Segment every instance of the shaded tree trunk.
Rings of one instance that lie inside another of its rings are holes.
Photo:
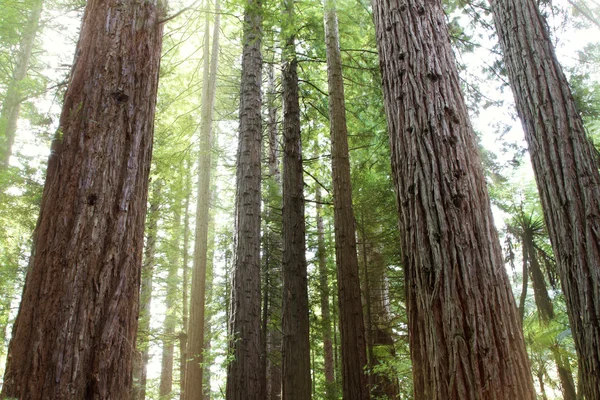
[[[236,208],[235,249],[230,310],[229,314],[230,354],[232,359],[228,366],[226,396],[227,400],[245,400],[250,393],[257,400],[265,397],[266,378],[261,367],[261,272],[260,253],[261,165],[260,160],[262,136],[261,106],[262,60],[261,50],[262,28],[262,0],[250,0],[246,3],[244,17],[242,67],[240,107],[239,144],[237,156],[236,191]]]
[[[325,37],[327,54],[330,128],[331,142],[334,213],[334,227],[336,247],[336,263],[338,271],[338,295],[340,322],[343,396],[345,400],[364,400],[370,398],[365,371],[367,363],[365,335],[356,244],[354,217],[352,205],[352,189],[350,177],[350,169],[341,58],[339,47],[339,38],[335,5],[334,0],[326,0],[324,4],[325,22]]]
[[[199,158],[198,163],[198,179],[195,240],[193,262],[193,270],[189,325],[185,389],[185,398],[190,400],[202,398],[203,394],[203,355],[205,331],[205,316],[206,282],[208,255],[208,236],[210,197],[211,161],[213,148],[213,131],[212,127],[216,86],[216,76],[218,65],[218,47],[220,18],[218,12],[219,4],[218,0],[215,4],[215,19],[212,51],[210,44],[210,35],[209,12],[205,24],[203,66],[203,79]]]
[[[563,396],[563,400],[577,400],[576,390],[572,372],[569,362],[568,357],[562,354],[558,345],[559,344],[554,344],[551,348],[556,365],[562,392]]]
[[[528,290],[529,278],[529,270],[528,266],[529,262],[529,254],[526,250],[525,242],[524,238],[521,238],[523,250],[522,257],[523,255],[522,264],[522,288],[520,296],[518,309],[521,322],[524,320],[525,308],[525,304]]]
[[[304,207],[302,155],[298,80],[295,41],[295,16],[293,0],[284,0],[283,32],[285,36],[284,40],[282,81],[283,99],[283,209],[282,217],[283,243],[282,275],[283,279],[282,316],[282,400],[311,400],[311,369],[310,358],[308,298]]]
[[[262,312],[266,314],[266,363],[267,384],[266,388],[267,400],[277,400],[281,398],[281,348],[282,344],[281,329],[281,258],[282,254],[281,221],[281,180],[279,168],[279,149],[277,119],[276,92],[274,70],[274,63],[270,63],[268,67],[267,111],[268,135],[268,162],[269,176],[267,182],[267,188],[268,198],[264,200],[265,208],[265,219],[266,223],[263,249],[265,270],[265,296],[264,303],[267,308]]]
[[[480,158],[462,94],[441,1],[432,1],[425,5],[416,1],[374,0],[373,6],[392,156],[392,168],[397,198],[405,280],[415,399],[535,399],[535,391],[515,302],[504,266],[497,234],[494,226]]]
[[[43,0],[37,0],[32,2],[32,7],[29,12],[29,16],[25,25],[11,81],[9,82],[0,113],[0,172],[4,171],[8,168],[16,133],[21,104],[25,99],[25,94],[22,87],[23,82],[27,75],[35,41],[39,28],[39,23],[43,6]]]
[[[162,41],[161,6],[151,3],[108,1],[87,3],[69,86],[65,98],[59,129],[52,145],[38,223],[34,235],[34,246],[19,312],[14,327],[1,396],[28,399],[70,398],[87,399],[127,398],[131,395],[133,346],[136,337],[144,227],[160,54]]]
[[[595,150],[587,138],[567,81],[558,62],[544,21],[534,0],[493,0],[491,4],[497,30],[504,53],[504,60],[515,99],[517,110],[523,125],[549,234],[557,261],[558,269],[582,374],[584,394],[588,400],[600,400],[600,229],[600,172],[594,156]]]
[[[324,357],[324,370],[326,385],[325,399],[329,400],[336,399],[336,389],[332,337],[332,326],[329,295],[330,295],[328,279],[327,258],[325,239],[325,235],[322,212],[321,200],[321,189],[319,185],[316,188],[316,210],[317,238],[318,242],[316,256],[318,261],[321,314],[321,327],[323,339]]]

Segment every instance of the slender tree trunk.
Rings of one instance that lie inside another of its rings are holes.
[[[134,364],[133,375],[134,383],[132,400],[144,400],[146,396],[147,372],[147,367],[150,357],[149,352],[151,308],[153,288],[153,277],[156,264],[155,259],[158,224],[162,187],[161,181],[155,181],[152,186],[152,190],[148,215],[145,228],[146,234],[145,252],[141,274],[140,307],[138,322],[136,348],[138,352],[138,358]]]
[[[520,296],[518,309],[521,322],[524,320],[525,310],[525,303],[527,295],[528,290],[529,278],[529,271],[528,267],[529,261],[529,254],[526,250],[525,241],[522,237],[523,256],[522,265],[523,266],[522,271],[522,288]]]
[[[190,316],[188,332],[188,341],[185,390],[185,398],[191,400],[203,397],[203,360],[205,317],[206,285],[208,246],[208,237],[211,163],[213,142],[213,131],[212,127],[216,86],[216,74],[218,66],[218,46],[220,17],[218,11],[219,4],[217,0],[215,7],[215,19],[212,52],[210,48],[210,41],[209,12],[205,23],[203,69],[203,83],[199,156],[198,167],[198,179],[195,238]]]
[[[568,358],[561,354],[558,344],[554,344],[551,348],[554,358],[556,365],[559,378],[561,385],[561,389],[563,396],[563,400],[577,400],[576,390],[572,372],[571,369]]]
[[[412,0],[374,0],[373,6],[391,148],[393,177],[396,189],[404,268],[415,398],[432,400],[471,399],[535,399],[535,391],[515,302],[504,266],[498,237],[494,226],[480,158],[462,94],[443,9],[440,0],[425,4]]]
[[[159,395],[162,397],[171,398],[173,382],[174,349],[175,331],[177,325],[176,306],[177,296],[179,292],[178,271],[180,264],[180,251],[181,217],[180,204],[176,201],[174,205],[173,217],[172,236],[171,243],[173,247],[169,249],[168,258],[168,267],[166,295],[165,303],[166,311],[163,325],[164,327],[162,346],[163,351],[162,356]]]
[[[595,150],[586,135],[567,81],[558,62],[544,21],[534,0],[493,0],[491,4],[497,30],[504,53],[504,59],[516,103],[517,110],[522,121],[550,237],[557,260],[558,269],[582,374],[584,394],[588,400],[600,400],[600,229],[600,172],[594,156]]]
[[[553,304],[548,292],[544,275],[538,260],[532,234],[526,231],[523,239],[524,249],[528,254],[529,272],[530,273],[533,286],[535,303],[542,321],[547,322],[554,318],[554,309]]]
[[[81,399],[124,399],[131,396],[133,348],[136,336],[145,216],[160,54],[162,41],[161,6],[153,2],[126,2],[108,0],[87,3],[69,87],[66,94],[58,132],[52,145],[39,218],[34,237],[34,246],[19,313],[15,322],[1,397],[28,399],[72,398]]]
[[[282,220],[283,230],[283,258],[282,263],[283,275],[282,322],[283,341],[282,352],[282,400],[311,400],[311,391],[308,295],[306,252],[303,182],[299,96],[295,39],[295,16],[293,0],[284,0],[284,21],[283,28],[285,44],[283,51],[282,87],[283,91],[283,216]]]
[[[331,319],[328,276],[324,226],[323,221],[321,201],[321,189],[318,185],[316,188],[316,209],[317,237],[318,242],[316,255],[318,261],[320,298],[321,312],[321,327],[323,339],[324,357],[324,369],[326,385],[325,399],[332,400],[336,399],[336,386],[334,370],[333,348],[332,341],[332,326]]]
[[[187,164],[185,172],[186,178],[185,188],[186,194],[184,223],[183,240],[182,281],[182,329],[179,336],[180,342],[180,400],[185,400],[186,371],[187,361],[187,344],[188,318],[189,312],[188,307],[189,277],[188,279],[189,251],[189,234],[190,230],[189,223],[190,218],[189,213],[191,190],[191,168]]]
[[[35,0],[32,3],[28,18],[22,33],[22,37],[12,78],[8,85],[0,113],[0,172],[5,171],[8,167],[16,134],[17,126],[17,122],[19,117],[21,104],[25,100],[22,85],[25,78],[26,78],[36,37],[39,29],[39,23],[43,6],[43,0]]]
[[[327,54],[330,128],[331,141],[333,194],[334,206],[334,225],[336,248],[336,263],[338,271],[338,294],[340,321],[343,396],[345,400],[365,400],[370,398],[365,371],[367,363],[364,322],[361,298],[359,271],[356,245],[354,215],[352,205],[352,195],[345,109],[345,104],[337,18],[334,0],[324,0],[325,36]]]
[[[266,338],[267,400],[277,400],[281,398],[281,348],[282,344],[281,331],[281,254],[282,250],[281,225],[281,180],[279,168],[279,146],[276,98],[276,92],[274,70],[274,63],[270,63],[268,67],[268,87],[267,91],[268,115],[268,161],[269,177],[267,181],[267,188],[268,198],[264,200],[267,226],[265,228],[264,260],[266,275],[265,299],[267,320]]]
[[[228,366],[226,396],[227,400],[247,400],[249,395],[256,399],[263,399],[265,395],[266,377],[262,374],[261,361],[261,309],[260,219],[261,197],[260,193],[261,173],[260,159],[262,136],[261,105],[262,61],[261,49],[262,29],[262,0],[249,0],[245,5],[240,106],[239,144],[237,158],[235,256],[233,270],[229,328],[231,361]]]

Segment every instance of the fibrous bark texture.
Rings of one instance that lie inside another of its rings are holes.
[[[327,53],[330,131],[331,139],[333,197],[334,207],[334,225],[336,249],[336,261],[338,277],[338,300],[340,316],[340,330],[341,340],[343,397],[347,400],[364,400],[370,398],[365,368],[367,363],[365,335],[357,253],[350,172],[344,92],[336,10],[334,0],[328,0],[324,2],[325,22],[325,36]]]
[[[13,397],[21,399],[123,399],[130,397],[135,339],[136,335],[145,214],[153,132],[153,124],[163,27],[158,22],[162,9],[154,2],[127,2],[107,0],[87,2],[75,60],[60,122],[60,127],[52,146],[38,223],[34,236],[34,246],[19,313],[15,322],[1,397]]]
[[[494,19],[504,53],[504,59],[519,115],[523,125],[551,242],[557,259],[557,265],[582,374],[584,394],[588,400],[600,400],[600,172],[594,155],[596,151],[586,137],[582,121],[577,111],[568,83],[556,58],[548,32],[536,2],[532,0],[497,0],[491,2]]]
[[[489,201],[474,133],[469,121],[451,48],[444,12],[440,1],[431,1],[425,4],[417,0],[374,0],[373,6],[391,148],[393,177],[396,189],[401,237],[414,385],[415,399],[535,399],[533,383],[516,307],[504,266],[497,234],[493,224]]]
[[[282,400],[311,400],[311,390],[308,298],[305,230],[303,180],[299,96],[296,51],[295,47],[294,0],[284,0],[285,13],[284,18],[284,30],[287,34],[283,53],[284,63],[282,74],[283,104],[283,214],[282,218],[283,230],[283,251],[282,268],[283,272],[282,329],[283,340],[282,349]]]
[[[239,145],[237,155],[235,257],[233,266],[229,330],[230,336],[230,353],[233,358],[228,367],[226,396],[227,400],[264,399],[266,385],[261,362],[261,310],[260,219],[261,197],[260,193],[261,173],[260,161],[262,136],[261,107],[262,59],[261,50],[262,28],[262,0],[249,0],[245,8],[240,106]]]

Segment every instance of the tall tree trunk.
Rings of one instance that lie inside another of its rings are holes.
[[[524,320],[525,310],[525,304],[528,290],[529,278],[529,270],[528,266],[529,262],[529,254],[526,250],[526,247],[524,238],[520,238],[522,239],[523,254],[522,265],[522,288],[520,296],[518,310],[521,322]]]
[[[185,390],[185,398],[189,400],[203,398],[203,360],[205,316],[206,285],[208,246],[208,238],[211,164],[213,141],[213,131],[212,127],[216,86],[216,74],[218,67],[218,46],[220,23],[219,4],[217,0],[215,4],[215,17],[212,52],[210,48],[210,28],[208,6],[206,15],[204,41],[202,106],[201,115],[200,144],[198,166],[198,179],[195,238],[190,316],[188,331],[188,341]]]
[[[326,385],[325,399],[332,400],[336,399],[336,384],[335,380],[332,338],[332,323],[331,319],[328,276],[327,263],[327,257],[325,241],[325,235],[322,212],[321,197],[321,189],[319,185],[316,188],[316,208],[317,240],[318,240],[316,256],[318,261],[321,314],[321,327],[323,339],[324,357],[324,369]]]
[[[365,335],[356,243],[354,217],[352,205],[352,192],[348,146],[343,82],[337,18],[334,0],[326,0],[324,4],[325,22],[325,37],[327,54],[330,128],[331,142],[334,213],[334,227],[336,247],[336,262],[338,273],[338,296],[340,319],[343,397],[346,400],[365,400],[370,398],[365,371],[367,363]]]
[[[19,312],[13,330],[3,388],[0,396],[27,399],[46,399],[50,398],[123,399],[131,396],[133,345],[136,337],[144,227],[160,54],[162,41],[161,6],[153,2],[126,2],[107,0],[87,3],[69,87],[66,94],[58,131],[52,146],[38,223],[34,235],[34,247]]]
[[[311,391],[308,293],[304,211],[303,176],[299,97],[297,66],[295,43],[295,16],[293,0],[284,0],[284,23],[282,29],[284,36],[282,83],[283,95],[283,209],[283,256],[282,265],[283,275],[282,324],[283,343],[282,348],[282,400],[311,400]]]
[[[36,37],[39,29],[39,23],[43,6],[43,0],[36,0],[32,2],[28,18],[22,33],[22,37],[11,81],[9,82],[0,113],[0,172],[5,171],[8,167],[16,134],[17,126],[21,105],[24,100],[23,85],[23,80],[26,78]]]
[[[184,217],[183,245],[182,276],[182,328],[179,335],[180,343],[180,400],[185,400],[185,395],[187,356],[187,343],[188,321],[189,310],[188,304],[189,280],[188,276],[189,264],[189,235],[190,229],[189,224],[190,220],[189,211],[192,188],[191,179],[191,167],[186,162],[185,173],[186,178],[185,183],[185,191],[186,195]]]
[[[414,0],[374,0],[373,6],[391,148],[393,177],[396,189],[406,289],[406,299],[414,381],[414,394],[416,399],[535,399],[535,392],[516,306],[504,265],[497,233],[494,226],[480,158],[462,94],[443,9],[440,1],[430,1],[426,5]]]
[[[250,0],[246,3],[244,16],[242,68],[240,103],[239,145],[237,154],[235,255],[233,270],[229,328],[231,361],[228,366],[226,396],[227,400],[244,400],[250,395],[257,399],[265,398],[266,377],[262,374],[261,361],[261,273],[260,253],[261,165],[260,161],[262,137],[261,104],[262,62],[261,48],[262,30],[262,0]]]
[[[584,394],[588,400],[600,400],[600,229],[600,172],[594,156],[595,150],[587,138],[567,81],[558,62],[544,21],[534,0],[493,0],[491,4],[497,30],[504,53],[504,59],[516,103],[517,110],[522,122],[540,195],[545,218],[555,255],[583,379]]]
[[[553,304],[548,292],[544,274],[539,263],[532,234],[526,231],[523,238],[524,250],[528,254],[527,258],[529,265],[529,272],[531,276],[533,286],[535,303],[542,321],[547,322],[554,318],[554,309]]]
[[[209,222],[208,229],[209,233],[207,251],[206,292],[206,300],[209,311],[213,302],[214,284],[214,265],[215,243],[215,223],[214,212],[209,213]],[[212,334],[213,336],[211,321],[212,314],[208,312],[205,315],[205,330],[203,355],[210,356],[212,341]],[[210,363],[205,362],[203,368],[203,384],[204,388],[203,395],[204,400],[211,400],[211,367]],[[217,189],[214,178],[215,166],[213,166],[213,175],[210,194],[211,204],[215,204],[217,196]]]
[[[150,199],[150,207],[145,228],[146,238],[144,258],[141,274],[140,306],[139,313],[136,346],[138,353],[133,368],[133,383],[134,385],[132,395],[133,400],[144,400],[146,396],[147,370],[149,359],[150,324],[154,269],[156,264],[155,259],[158,224],[162,187],[161,181],[155,181],[152,186],[152,191]]]
[[[281,254],[282,250],[281,225],[281,180],[279,166],[279,140],[277,115],[278,111],[276,104],[276,91],[274,71],[274,63],[270,63],[268,67],[267,111],[268,135],[268,162],[269,176],[267,182],[267,188],[268,198],[264,200],[266,219],[264,247],[264,261],[266,276],[265,298],[267,321],[266,338],[267,400],[277,400],[281,398],[281,348],[282,344],[281,329]]]
[[[168,257],[168,267],[166,295],[165,304],[166,311],[163,324],[164,330],[162,344],[162,356],[159,395],[163,398],[171,398],[173,382],[174,346],[175,336],[175,329],[177,325],[176,303],[179,292],[178,270],[180,266],[180,250],[181,218],[180,203],[176,200],[174,204],[172,234],[171,242],[172,246],[169,250]]]

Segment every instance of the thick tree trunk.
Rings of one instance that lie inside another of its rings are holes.
[[[207,11],[204,39],[202,105],[201,114],[200,143],[198,166],[198,178],[195,241],[193,261],[193,270],[189,325],[185,389],[185,398],[190,400],[202,398],[203,392],[203,360],[205,317],[206,285],[208,254],[208,238],[211,164],[213,141],[213,131],[212,127],[216,86],[216,74],[218,67],[218,46],[220,23],[219,12],[215,13],[215,19],[212,52],[210,48],[210,39],[209,14]],[[214,10],[218,11],[219,4],[217,0]]]
[[[504,59],[516,103],[517,110],[522,121],[550,237],[557,260],[557,264],[583,379],[584,394],[588,400],[600,400],[600,229],[600,172],[594,156],[595,150],[586,137],[582,121],[577,111],[568,83],[556,58],[547,29],[534,0],[493,0],[491,4],[496,26],[504,53]]]
[[[16,134],[18,118],[19,118],[21,104],[25,100],[22,88],[23,80],[26,78],[36,37],[39,29],[39,23],[43,6],[43,0],[34,0],[28,18],[22,33],[22,37],[16,62],[13,72],[12,80],[9,82],[0,113],[0,172],[5,171],[8,167]]]
[[[321,188],[317,185],[315,198],[316,202],[317,243],[317,251],[316,256],[318,261],[321,314],[321,327],[323,339],[324,359],[324,369],[326,385],[325,399],[332,400],[336,399],[336,386],[334,370],[333,348],[332,339],[332,323],[331,319],[328,276],[326,247],[325,242],[325,233],[323,221],[321,201]]]
[[[352,188],[350,178],[350,171],[342,69],[335,4],[334,0],[326,0],[324,4],[325,22],[325,35],[327,55],[330,128],[331,141],[333,194],[334,206],[334,225],[336,248],[336,262],[338,273],[338,295],[340,322],[343,396],[345,400],[364,400],[370,398],[365,371],[367,362],[365,336],[355,232],[355,227],[352,203]]]
[[[284,40],[282,81],[283,97],[283,214],[282,222],[283,228],[283,256],[282,265],[283,275],[282,324],[283,341],[282,352],[282,400],[311,400],[311,391],[309,325],[306,251],[303,183],[299,96],[295,39],[294,0],[284,0],[284,18],[283,30],[287,36]]]
[[[405,279],[415,398],[432,400],[443,399],[535,399],[535,392],[516,306],[504,266],[497,234],[494,226],[480,158],[462,94],[443,9],[440,0],[423,4],[414,0],[374,0],[373,6],[391,147],[393,177],[396,189]]]
[[[177,325],[177,298],[180,288],[177,274],[180,266],[180,251],[181,217],[180,204],[177,200],[174,205],[171,247],[168,253],[168,267],[166,295],[165,303],[166,311],[163,324],[164,330],[162,344],[162,356],[159,395],[163,398],[170,398],[173,387],[173,373],[174,355],[175,329]]]
[[[160,54],[162,38],[161,7],[154,2],[126,2],[107,0],[87,4],[71,78],[66,95],[58,132],[52,146],[38,223],[34,236],[34,247],[18,317],[15,323],[1,396],[28,399],[72,398],[79,399],[126,399],[131,395],[133,347],[136,335],[144,227]]]
[[[261,361],[261,273],[260,253],[261,165],[260,160],[262,136],[261,105],[262,61],[261,49],[262,29],[262,0],[249,0],[245,7],[240,107],[239,144],[237,158],[235,256],[233,268],[229,331],[230,335],[230,353],[232,360],[228,366],[226,400],[245,400],[249,397],[262,400],[265,396],[266,377],[262,374]]]

